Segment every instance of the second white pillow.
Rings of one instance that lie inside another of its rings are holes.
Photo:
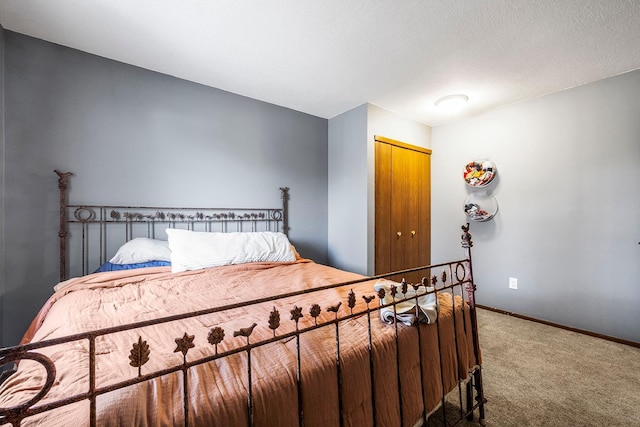
[[[228,233],[206,232],[196,232],[188,230],[171,228],[166,230],[171,251],[171,258],[172,272],[178,272],[218,266],[254,262],[295,262],[295,257],[291,245],[286,235],[280,232],[234,232]]]
[[[170,261],[171,255],[168,242],[149,238],[140,237],[132,239],[121,246],[116,253],[109,261],[114,264],[130,264],[143,263],[151,261]]]

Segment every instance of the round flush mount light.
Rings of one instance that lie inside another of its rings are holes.
[[[435,104],[440,110],[447,112],[454,112],[458,111],[465,105],[469,98],[463,94],[454,94],[452,95],[444,96],[436,101]]]

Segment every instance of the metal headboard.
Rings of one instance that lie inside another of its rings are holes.
[[[68,205],[68,182],[73,173],[54,170],[58,177],[58,186],[60,193],[60,219],[59,232],[60,254],[60,281],[68,279],[69,263],[69,235],[78,229],[80,233],[81,275],[90,273],[89,265],[96,262],[95,268],[106,261],[110,250],[135,237],[145,237],[166,239],[165,228],[182,228],[195,231],[218,232],[243,231],[247,232],[266,231],[278,231],[288,234],[288,187],[280,187],[282,207],[276,208],[194,208],[88,205]]]

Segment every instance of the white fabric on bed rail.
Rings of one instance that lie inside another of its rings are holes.
[[[410,300],[397,303],[394,310],[394,306],[382,307],[380,311],[380,317],[383,322],[390,324],[394,323],[395,319],[407,325],[413,325],[418,321],[426,323],[434,323],[437,317],[436,296],[433,287],[419,286],[416,291],[412,286],[408,286],[407,294],[401,294],[401,286],[397,283],[384,279],[380,279],[375,284],[373,289],[377,292],[384,289],[385,295],[381,302],[384,304],[390,304],[394,302],[394,298],[391,293],[391,288],[394,284],[397,289],[395,301],[403,300],[407,298],[411,298]],[[417,313],[419,318],[416,318],[416,294],[419,309]]]

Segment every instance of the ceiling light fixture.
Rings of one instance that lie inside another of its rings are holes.
[[[454,112],[458,111],[465,105],[469,98],[463,94],[454,94],[452,95],[444,96],[436,101],[435,104],[440,110],[447,112]]]

